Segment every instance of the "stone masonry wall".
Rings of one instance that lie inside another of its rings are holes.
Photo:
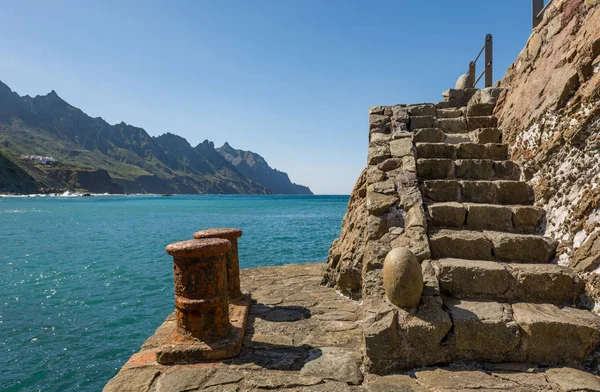
[[[600,268],[600,0],[555,0],[549,8],[542,23],[534,30],[525,47],[498,85],[508,89],[500,96],[495,113],[504,132],[503,139],[511,148],[511,159],[522,164],[528,180],[534,189],[536,204],[546,210],[546,223],[544,235],[553,237],[561,242],[558,252],[559,264],[572,266],[579,271],[591,272]]]

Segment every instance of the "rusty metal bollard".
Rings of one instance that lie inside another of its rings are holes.
[[[228,240],[231,244],[231,248],[227,255],[227,275],[229,298],[234,299],[241,297],[242,293],[240,289],[240,273],[239,266],[238,243],[238,238],[242,236],[242,232],[240,229],[232,228],[214,228],[194,233],[194,239],[208,239],[219,238]]]
[[[231,243],[225,239],[213,238],[209,239],[183,241],[171,244],[166,247],[166,252],[173,256],[174,268],[176,323],[177,332],[184,337],[190,335],[195,338],[204,341],[214,341],[227,336],[230,332],[229,311],[229,302],[227,286],[227,255],[231,248]]]

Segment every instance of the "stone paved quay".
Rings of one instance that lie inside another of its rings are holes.
[[[239,356],[231,360],[184,365],[161,365],[155,362],[155,342],[175,321],[171,314],[165,322],[144,344],[140,352],[132,356],[117,375],[104,388],[105,392],[151,391],[155,392],[212,391],[252,391],[273,390],[296,391],[363,391],[367,392],[404,391],[600,391],[600,379],[592,374],[573,368],[538,368],[522,364],[483,364],[417,369],[410,373],[382,376],[363,374],[361,364],[362,333],[360,304],[341,296],[330,288],[320,285],[325,264],[312,263],[241,270],[242,291],[251,291],[253,299],[242,350]]]

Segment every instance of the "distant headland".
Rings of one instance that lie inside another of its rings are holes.
[[[0,81],[0,193],[22,194],[75,192],[106,193],[207,194],[313,194],[308,187],[294,184],[285,173],[270,167],[262,156],[250,151],[235,150],[227,143],[216,149],[208,139],[194,147],[184,138],[168,132],[158,137],[152,137],[144,129],[123,123],[111,125],[101,118],[93,118],[60,98],[55,91],[43,96],[20,96]]]

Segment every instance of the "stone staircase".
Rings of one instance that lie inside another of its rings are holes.
[[[426,285],[434,285],[452,322],[452,331],[448,336],[454,349],[452,359],[501,362],[528,362],[543,364],[585,360],[600,343],[600,318],[589,311],[577,308],[584,285],[572,269],[551,263],[555,257],[557,241],[538,235],[544,222],[544,210],[533,205],[533,192],[529,185],[522,180],[520,165],[508,159],[508,146],[502,143],[502,131],[497,128],[497,119],[492,115],[494,104],[481,103],[462,108],[422,105],[411,109],[409,125],[416,150],[416,169],[427,218],[427,233],[431,255],[430,265],[436,279],[426,279]]]

